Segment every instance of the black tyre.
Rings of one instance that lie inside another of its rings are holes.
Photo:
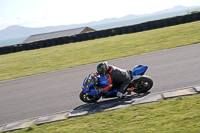
[[[138,89],[136,89],[133,91],[136,93],[143,93],[147,92],[152,88],[153,84],[153,80],[149,77],[144,75],[145,76],[143,76],[133,82],[135,82],[134,86]]]
[[[82,91],[79,96],[79,97],[81,100],[82,101],[88,103],[94,103],[98,101],[101,97],[102,96],[94,95],[96,96],[89,95],[86,93]]]

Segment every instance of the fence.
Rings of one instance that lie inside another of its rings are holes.
[[[163,19],[152,21],[145,22],[140,24],[133,25],[120,27],[92,32],[80,34],[72,36],[69,36],[56,38],[45,40],[38,41],[30,43],[23,44],[19,44],[1,47],[0,48],[0,55],[2,54],[6,54],[10,53],[17,52],[25,50],[31,50],[36,49],[53,46],[58,45],[60,45],[74,42],[78,42],[83,41],[96,39],[101,38],[118,35],[125,34],[133,33],[138,32],[149,30],[166,27],[169,26],[177,25],[200,20],[200,12],[196,13],[195,13],[182,16],[178,16],[170,18]]]

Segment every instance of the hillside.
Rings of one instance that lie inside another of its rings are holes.
[[[181,15],[180,12],[178,13],[177,11],[183,11],[182,14],[183,15],[187,13],[188,12],[196,10],[200,10],[200,7],[192,7],[176,6],[176,7],[153,13],[154,14],[144,14],[138,15],[130,14],[126,16],[119,18],[107,18],[100,21],[95,21],[87,23],[79,24],[64,25],[56,26],[52,26],[36,28],[32,28],[15,25],[8,27],[0,31],[0,40],[12,39],[13,38],[27,37],[31,35],[45,33],[56,31],[63,30],[71,29],[81,27],[90,27],[96,30],[100,30],[108,28],[119,27],[126,25],[135,24],[132,22],[136,22],[135,19],[142,18],[151,17],[151,15],[153,19],[160,19],[167,13],[172,13],[171,16],[174,16]],[[152,19],[143,19],[146,21],[150,20]],[[161,14],[160,16],[158,15]]]

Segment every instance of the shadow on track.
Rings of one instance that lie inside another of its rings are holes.
[[[136,100],[134,99],[138,99],[146,96],[150,94],[150,92],[146,92],[146,93],[137,94],[127,95],[127,97],[123,99],[117,99],[116,97],[114,98],[106,98],[109,100],[106,100],[94,103],[86,104],[81,105],[73,109],[73,111],[84,110],[105,110],[110,108],[114,108],[114,107],[122,105],[126,105],[130,104]]]

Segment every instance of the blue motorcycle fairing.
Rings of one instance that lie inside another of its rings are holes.
[[[90,80],[90,76],[91,75],[87,76],[83,82],[83,86],[82,88],[85,93],[88,93],[88,95],[97,95],[107,98],[105,97],[109,97],[109,96],[117,93],[118,91],[118,89],[108,91],[100,93],[98,91],[95,87],[94,89],[94,83],[89,81]],[[107,86],[108,85],[108,81],[106,76],[107,75],[103,76],[98,75],[97,77],[98,81],[98,86],[101,88],[103,88]],[[86,83],[91,83],[89,84],[85,85]]]
[[[94,85],[94,83],[90,84],[86,86],[85,87],[84,84],[82,88],[85,93],[88,93],[90,91],[90,87]]]
[[[110,97],[108,96],[116,93],[117,93],[118,89],[104,92],[100,93],[98,91],[96,88],[92,88],[93,84],[94,86],[94,83],[90,84],[89,85],[84,87],[83,90],[85,92],[89,94],[87,95],[100,95],[104,97]],[[100,75],[97,76],[98,80],[99,87],[103,88],[107,86],[108,85],[108,81],[106,75],[104,76],[98,76]],[[87,76],[85,80],[88,78]],[[91,88],[89,88],[90,86]]]
[[[134,67],[132,71],[132,76],[141,75],[143,75],[146,71],[148,68],[149,67],[145,66],[140,65],[135,67]]]
[[[82,88],[85,93],[88,93],[90,91],[90,87],[93,86],[94,86],[94,82],[89,83],[91,84],[86,85],[86,81],[88,80],[92,80],[90,78],[91,74],[85,78],[83,82],[83,87]]]
[[[118,92],[118,89],[114,89],[116,90],[112,90],[104,92],[104,95],[105,93],[107,97],[108,96],[112,94],[114,94]]]
[[[88,80],[90,76],[90,75],[86,77],[83,83],[83,87],[82,88],[85,93],[88,93],[88,95],[99,95],[103,97],[109,97],[109,96],[118,92],[118,89],[104,92],[103,93],[99,93],[97,89],[95,88],[94,87],[94,83],[93,83],[86,85],[85,84],[86,80]],[[103,87],[102,88],[107,86],[108,85],[108,81],[106,76],[97,76],[98,80],[99,87]]]
[[[113,90],[104,92],[102,93],[100,93],[96,90],[98,89],[92,88],[94,89],[90,89],[90,92],[89,90],[88,95],[99,95],[103,97],[109,97],[109,96],[118,92],[118,89]]]
[[[90,92],[87,93],[90,95],[99,95],[99,91],[98,93],[97,89],[90,89]]]

